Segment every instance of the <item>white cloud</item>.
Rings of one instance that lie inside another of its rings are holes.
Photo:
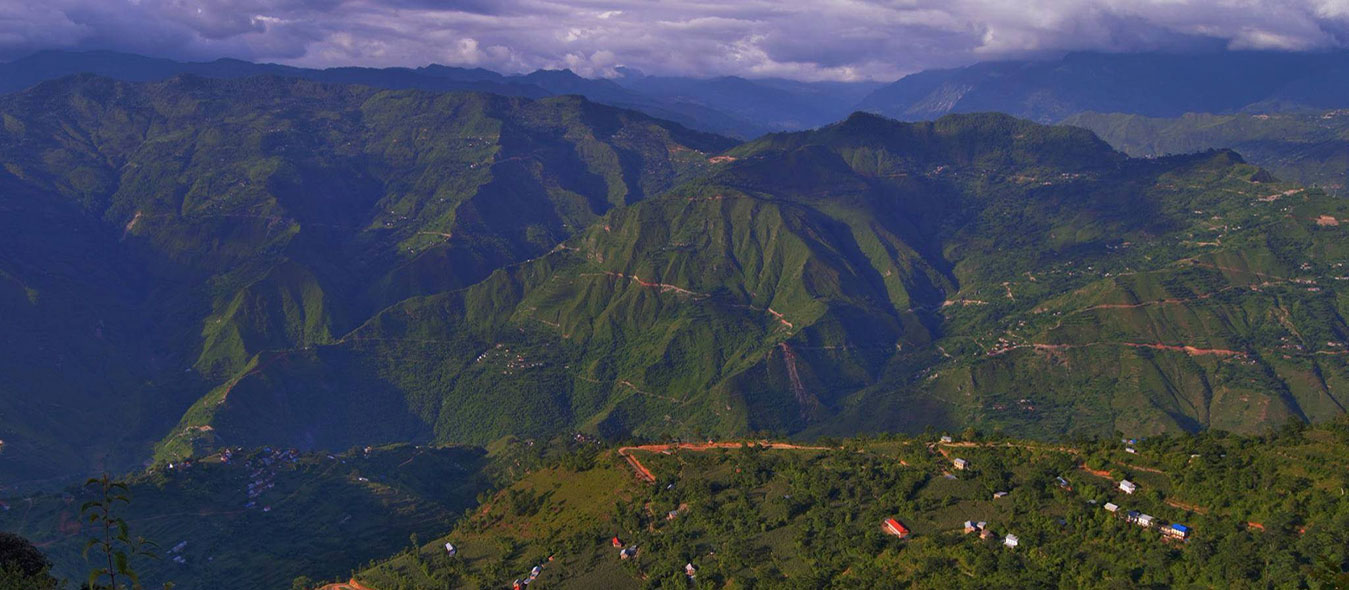
[[[892,79],[920,69],[961,65],[979,60],[1014,58],[1076,50],[1129,51],[1203,46],[1237,49],[1309,50],[1342,47],[1349,39],[1349,0],[310,0],[0,0],[0,55],[14,57],[43,48],[103,48],[198,60],[225,56],[313,66],[348,65],[422,65],[433,62],[515,72],[568,66],[585,75],[612,75],[620,64],[659,74],[777,76],[805,79]]]

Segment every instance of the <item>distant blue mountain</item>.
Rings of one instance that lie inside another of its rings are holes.
[[[236,78],[266,75],[299,78],[328,83],[356,84],[393,89],[417,89],[437,91],[475,91],[533,98],[569,94],[581,95],[593,101],[633,109],[694,128],[745,138],[773,131],[794,130],[826,124],[846,116],[850,107],[878,85],[871,83],[807,83],[784,80],[652,78],[628,69],[619,81],[583,78],[568,70],[542,70],[524,75],[505,75],[485,69],[431,65],[419,68],[383,68],[347,67],[316,69],[224,59],[207,62],[185,62],[107,51],[46,51],[0,65],[0,94],[22,90],[43,81],[81,73],[90,73],[125,81],[156,81],[187,73],[210,78]]]
[[[1074,53],[1053,61],[988,62],[957,69],[923,71],[876,90],[858,104],[858,109],[906,120],[934,119],[948,113],[998,111],[1043,122],[1057,122],[1068,116],[1086,111],[1126,113],[1168,118],[1190,112],[1223,113],[1243,111],[1277,111],[1349,107],[1349,52],[1303,53],[1263,52],[1223,52],[1193,55],[1149,53],[1124,54]]]

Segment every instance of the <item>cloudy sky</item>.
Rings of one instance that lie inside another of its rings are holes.
[[[985,60],[1030,57],[1084,49],[1112,51],[1250,49],[1315,50],[1341,47],[1349,43],[1349,0],[0,0],[0,59],[11,59],[42,49],[112,49],[180,59],[238,58],[309,66],[442,64],[481,67],[508,72],[567,67],[587,76],[609,76],[621,64],[655,74],[773,76],[812,80],[894,79],[909,72]]]

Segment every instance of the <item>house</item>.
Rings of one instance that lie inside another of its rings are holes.
[[[666,516],[667,520],[672,520],[676,519],[679,515],[679,510],[670,510]]]
[[[611,546],[615,548],[621,548],[623,545],[620,539],[616,536],[614,536],[611,541]]]
[[[888,533],[903,539],[910,535],[910,530],[894,518],[889,518],[884,521],[884,530]]]
[[[1132,494],[1136,492],[1137,488],[1136,484],[1126,479],[1127,480],[1121,480],[1118,486],[1119,489],[1127,494]]]
[[[968,462],[961,458],[955,458],[952,463],[955,469],[960,470],[964,470],[967,468]]]
[[[1059,487],[1065,489],[1070,490],[1072,489],[1070,484],[1064,477],[1058,476],[1060,477],[1056,477],[1056,482]]]
[[[949,435],[945,435],[940,438],[940,442],[943,443],[951,443],[953,442],[953,438]]]
[[[1153,526],[1155,519],[1153,516],[1145,514],[1140,514],[1137,518],[1135,522],[1140,526],[1145,528],[1149,528]]]
[[[1117,513],[1119,509],[1119,505],[1112,503],[1108,502],[1104,504],[1104,509],[1112,513]]]
[[[990,529],[984,528],[979,535],[981,539],[989,539],[994,537],[995,535]]]
[[[1131,447],[1126,447],[1125,450],[1128,453],[1133,454],[1137,454],[1137,452],[1135,448]]]
[[[964,531],[966,534],[984,531],[987,527],[987,521],[965,521],[964,526]]]
[[[1133,510],[1135,511],[1129,511],[1126,515],[1126,522],[1132,523],[1136,522],[1138,518],[1141,514],[1139,511]]]
[[[685,570],[685,574],[690,578],[695,577],[696,573],[696,569],[691,563],[686,563]]]
[[[630,548],[625,548],[620,551],[620,559],[625,560],[629,559],[633,557],[637,554],[639,548],[633,547],[628,547]]]
[[[1004,539],[1004,545],[1009,548],[1016,548],[1019,544],[1019,539],[1015,535],[1008,533]]]
[[[998,491],[993,494],[993,499],[999,499],[1004,497],[1008,495],[1008,492],[1002,491]]]
[[[457,548],[451,543],[446,542],[444,546],[447,552],[448,556],[452,557],[457,554]]]
[[[1165,535],[1173,538],[1184,539],[1188,538],[1190,530],[1187,526],[1179,523],[1172,523],[1172,524],[1161,528],[1161,532]]]

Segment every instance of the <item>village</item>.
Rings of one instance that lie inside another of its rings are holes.
[[[1136,510],[1130,510],[1123,515],[1125,521],[1145,529],[1156,529],[1164,539],[1184,541],[1189,539],[1191,532],[1189,527],[1181,523],[1164,523],[1155,517]],[[962,529],[965,534],[976,534],[982,539],[992,539],[998,536],[986,521],[965,520]],[[909,539],[913,532],[896,517],[891,517],[881,522],[881,527],[886,533],[901,539]],[[1139,489],[1138,484],[1127,479],[1121,479],[1114,488],[1126,495],[1134,495]],[[1021,546],[1021,539],[1016,535],[1008,531],[1002,538],[1002,543],[1006,548],[1013,549]],[[971,469],[971,462],[958,456],[950,460],[952,469],[956,471],[965,471]],[[1058,487],[1069,492],[1073,491],[1071,483],[1064,476],[1057,476],[1054,481]],[[1119,505],[1113,502],[1105,502],[1102,508],[1107,512],[1118,515],[1121,509]],[[1123,447],[1126,453],[1136,454],[1135,439],[1121,441],[1127,446]],[[939,440],[938,445],[957,445],[952,436],[944,435]],[[992,499],[996,501],[1008,496],[1010,491],[997,491],[992,494]],[[944,476],[948,478],[956,478],[955,474],[945,471]],[[1058,519],[1059,526],[1067,526],[1065,521]],[[1095,505],[1097,501],[1088,499],[1086,503]]]
[[[276,477],[280,468],[296,464],[302,456],[297,449],[275,449],[269,446],[245,456],[246,450],[241,447],[227,448],[200,459],[185,459],[166,463],[161,467],[164,474],[184,473],[195,469],[199,463],[214,463],[222,465],[235,465],[243,469],[245,476],[240,502],[243,510],[249,511],[256,510],[262,513],[270,513],[273,507],[262,499],[264,494],[274,488]],[[179,542],[166,551],[165,558],[176,564],[186,566],[187,560],[183,552],[189,543],[185,540]],[[335,456],[329,455],[329,460],[335,460]]]
[[[1121,497],[1104,502],[1089,498],[1080,498],[1083,503],[1095,506],[1127,523],[1143,529],[1157,531],[1158,540],[1183,543],[1190,539],[1193,531],[1188,525],[1178,522],[1167,522],[1141,511],[1122,508],[1126,498],[1138,493],[1141,485],[1129,479],[1111,480],[1109,488]],[[993,447],[992,443],[962,442],[949,435],[944,435],[927,445],[931,452],[941,456],[948,462],[949,468],[941,473],[942,479],[959,480],[961,473],[973,471],[976,467],[974,462],[966,458],[952,455],[951,451],[962,448]],[[630,451],[639,450],[669,455],[675,450],[691,450],[695,451],[738,447],[733,443],[710,443],[704,444],[682,443],[671,445],[647,445],[619,450],[640,481],[653,484],[658,478]],[[1026,541],[1013,530],[994,530],[1000,527],[985,520],[971,518],[963,522],[960,531],[967,535],[976,535],[982,540],[997,539],[1000,545],[1009,550],[1022,549]],[[900,514],[883,519],[879,526],[883,532],[900,540],[910,540],[916,535]],[[624,543],[619,536],[612,536],[610,543],[621,562],[635,558],[641,553],[637,546]],[[1065,474],[1054,477],[1054,485],[1066,493],[1074,493],[1074,486]],[[824,447],[800,447],[785,443],[765,443],[759,443],[763,449],[801,449],[820,450]],[[1136,439],[1120,440],[1118,450],[1130,455],[1138,455]],[[993,492],[990,499],[995,502],[1003,501],[1018,490],[1011,488]],[[686,504],[664,514],[665,520],[674,520],[691,508]],[[685,573],[691,580],[698,571],[691,561],[686,565]],[[1110,477],[1080,466],[1082,473],[1095,477]],[[1069,525],[1063,518],[1055,518],[1061,528]],[[1045,447],[1052,450],[1071,452],[1071,449]],[[1030,400],[1020,400],[1021,406],[1030,406]]]

